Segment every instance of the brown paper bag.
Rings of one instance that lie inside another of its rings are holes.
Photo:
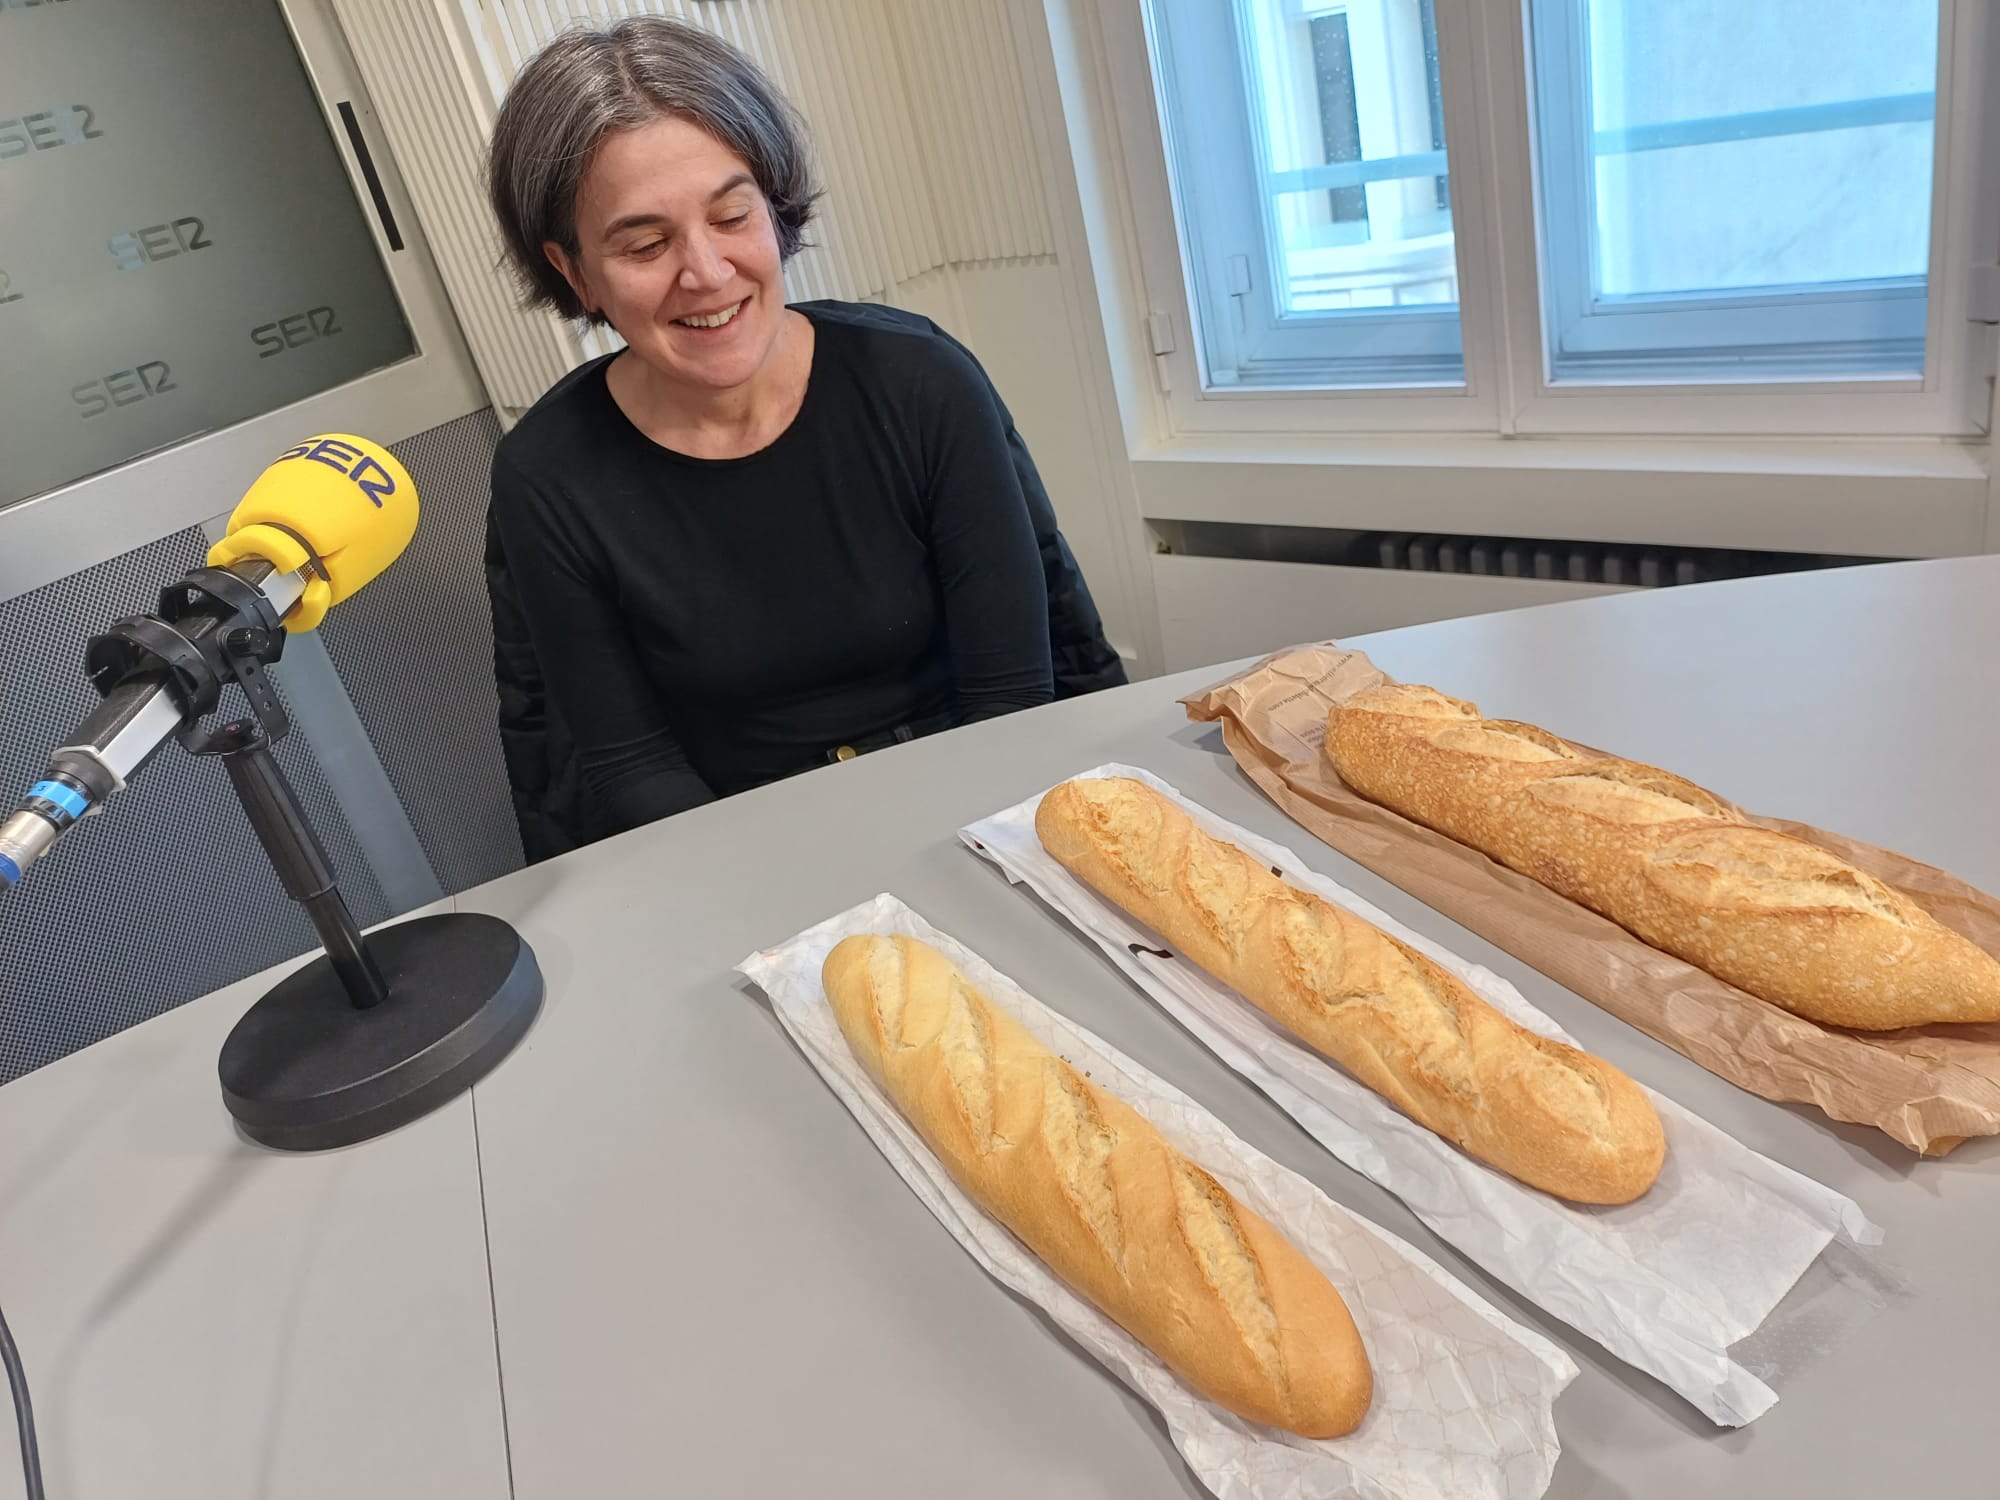
[[[1855,1032],[1817,1024],[1761,1000],[1641,941],[1624,929],[1477,852],[1351,792],[1321,753],[1329,708],[1363,688],[1390,680],[1361,653],[1325,643],[1278,653],[1236,678],[1183,700],[1192,720],[1221,722],[1226,744],[1241,768],[1294,819],[1328,844],[1574,991],[1736,1084],[1770,1100],[1811,1102],[1835,1119],[1872,1125],[1919,1152],[1943,1155],[1969,1136],[2000,1133],[2000,1024],[1914,1028],[1888,1033]],[[1903,892],[1946,924],[2000,957],[2000,901],[1929,865],[1807,825],[1749,815],[1752,821],[1820,845]]]

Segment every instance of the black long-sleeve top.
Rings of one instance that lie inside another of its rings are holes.
[[[575,739],[599,836],[824,763],[837,747],[984,719],[1052,698],[1048,600],[1036,536],[1008,446],[1004,415],[978,365],[958,346],[921,323],[839,303],[801,303],[816,339],[806,397],[792,424],[764,450],[736,460],[698,460],[654,444],[619,410],[606,385],[607,357],[569,374],[501,442],[493,469],[493,519],[551,697]]]

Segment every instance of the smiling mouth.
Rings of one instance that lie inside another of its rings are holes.
[[[747,304],[747,298],[731,307],[709,314],[692,315],[672,320],[676,326],[698,329],[715,329],[725,326],[733,320]]]

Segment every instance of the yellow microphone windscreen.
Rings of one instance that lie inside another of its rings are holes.
[[[227,535],[210,550],[210,566],[227,566],[253,556],[266,558],[284,572],[309,568],[307,591],[285,617],[291,630],[314,629],[329,607],[351,595],[391,564],[412,540],[420,513],[415,486],[405,468],[386,447],[353,435],[333,434],[309,438],[280,456],[256,480],[232,514]]]

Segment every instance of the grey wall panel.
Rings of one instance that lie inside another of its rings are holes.
[[[319,633],[443,889],[454,893],[521,867],[522,856],[499,746],[490,613],[484,584],[483,549],[492,456],[501,433],[492,412],[485,409],[391,446],[417,485],[422,517],[412,545],[390,569],[330,614]]]
[[[220,768],[169,745],[104,812],[78,829],[13,892],[0,900],[0,1082],[313,946],[310,926],[283,893]],[[156,608],[158,589],[202,562],[206,542],[192,527],[0,605],[0,802],[11,804],[45,769],[47,753],[95,702],[80,665],[87,638],[118,616]],[[382,920],[387,905],[303,735],[293,734],[277,754],[333,860],[349,903],[362,923]]]

